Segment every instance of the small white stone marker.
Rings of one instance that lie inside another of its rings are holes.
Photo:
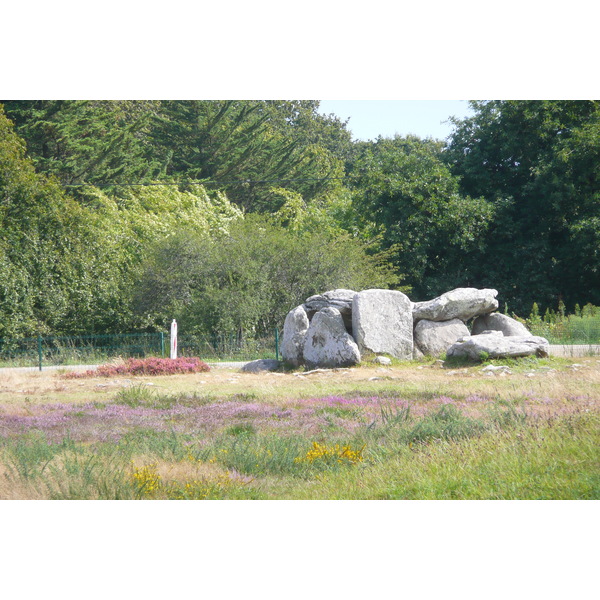
[[[171,346],[170,351],[170,359],[177,359],[177,323],[174,318],[171,324],[171,329],[170,344]]]

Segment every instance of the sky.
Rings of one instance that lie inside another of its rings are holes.
[[[429,137],[442,140],[451,134],[453,127],[447,120],[452,116],[463,118],[473,114],[466,100],[325,100],[320,102],[319,112],[326,114],[332,113],[344,120],[349,119],[347,127],[353,134],[353,139],[366,141],[375,139],[380,135],[384,137],[392,137],[396,134],[403,135],[413,134],[422,138]]]

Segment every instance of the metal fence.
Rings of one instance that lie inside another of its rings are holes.
[[[529,329],[532,334],[546,338],[551,344],[560,345],[587,346],[596,345],[600,344],[600,317],[586,318],[574,317],[570,317],[561,321],[554,323],[541,322],[529,324]]]
[[[178,334],[178,354],[182,356],[197,356],[208,362],[215,361],[241,361],[270,358],[279,359],[279,333],[276,329],[272,335],[259,338],[248,338],[233,334],[223,334],[207,336],[187,334]]]
[[[139,333],[104,335],[58,336],[41,336],[16,339],[0,338],[0,367],[28,367],[35,366],[42,370],[43,366],[53,366],[83,364],[99,364],[118,357],[124,358],[165,357],[169,357],[170,335],[160,332],[158,333]],[[222,334],[205,336],[185,334],[178,334],[178,356],[197,356],[206,362],[243,361],[261,358],[279,358],[279,334],[276,329],[272,335],[256,339],[251,339],[238,335]]]

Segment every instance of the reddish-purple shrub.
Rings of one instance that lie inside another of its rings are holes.
[[[206,372],[211,369],[207,364],[196,357],[182,357],[175,359],[166,358],[128,359],[120,364],[107,364],[99,366],[96,370],[88,370],[84,372],[73,372],[66,375],[68,378],[105,377],[111,377],[129,375],[141,375],[145,376],[168,375],[191,373]]]

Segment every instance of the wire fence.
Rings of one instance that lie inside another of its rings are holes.
[[[530,323],[528,327],[532,334],[546,338],[550,344],[576,346],[590,346],[600,344],[600,317],[593,317],[583,318],[571,316],[571,317],[555,323],[540,322],[536,323]]]
[[[36,367],[69,365],[101,364],[118,358],[169,357],[170,337],[167,333],[136,333],[104,335],[58,336],[41,336],[16,339],[0,338],[0,367]],[[235,334],[200,335],[178,334],[178,355],[199,357],[206,362],[234,362],[270,358],[279,359],[279,332],[276,328],[271,335],[258,338],[250,338]],[[544,337],[553,345],[560,345],[580,350],[600,344],[600,317],[582,319],[572,318],[556,323],[540,322],[528,325],[532,334]]]
[[[84,364],[99,364],[120,358],[168,357],[170,353],[170,335],[160,332],[158,333],[139,333],[104,335],[60,336],[41,336],[16,339],[0,338],[0,367],[38,367],[41,371],[44,366],[54,366]],[[178,356],[196,356],[207,362],[238,361],[247,361],[263,358],[279,358],[279,333],[276,329],[272,335],[256,339],[250,339],[236,334],[201,335],[181,334],[177,335],[178,345]]]
[[[187,334],[178,335],[178,354],[182,356],[194,356],[201,357],[205,362],[234,361],[243,361],[259,359],[279,359],[279,333],[276,329],[272,335],[259,338],[246,338],[233,334],[223,334],[207,336]]]

